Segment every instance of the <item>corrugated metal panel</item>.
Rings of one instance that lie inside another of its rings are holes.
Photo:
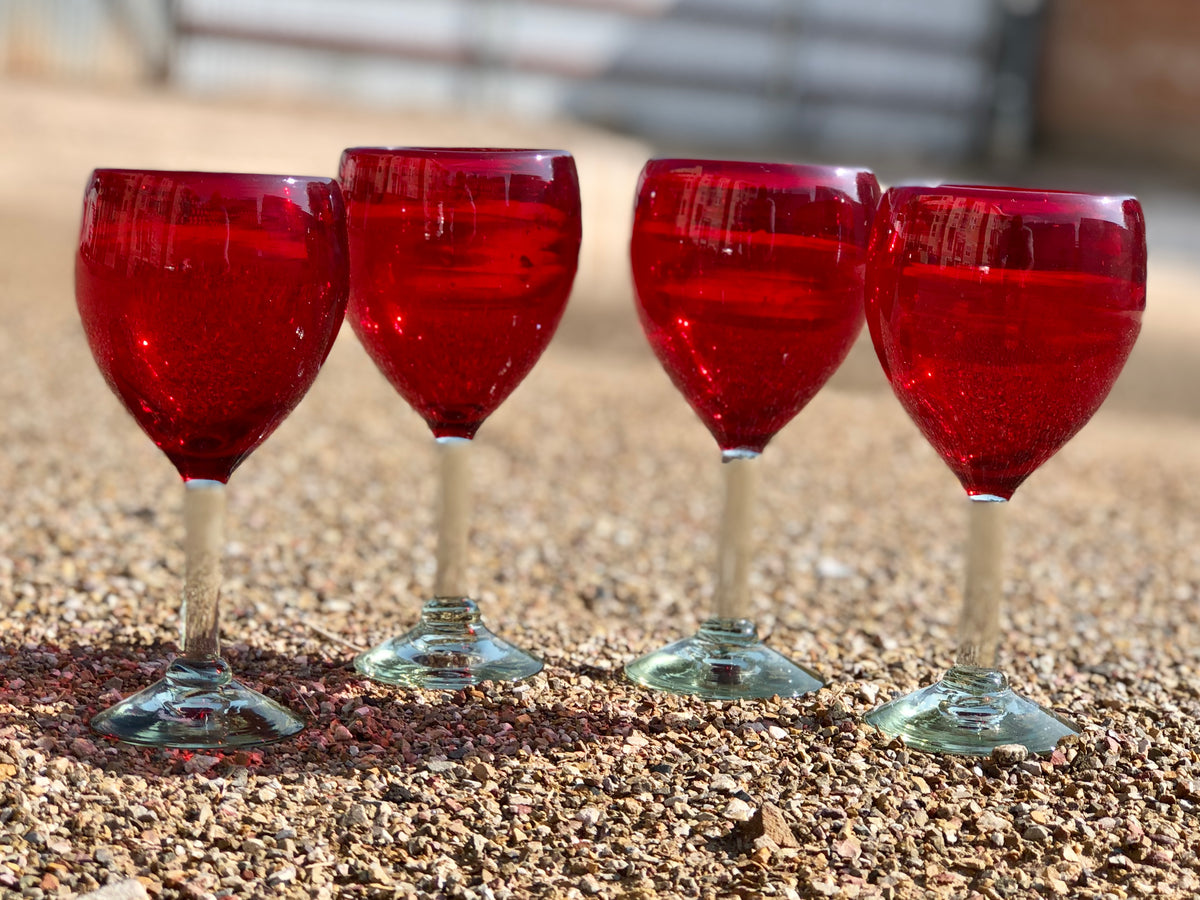
[[[344,0],[335,5],[319,0],[180,0],[174,78],[195,90],[226,90],[249,83],[279,91],[305,90],[398,105],[436,107],[457,101],[528,114],[569,114],[659,139],[737,146],[799,143],[828,151],[887,149],[906,154],[960,157],[984,142],[993,81],[996,12],[994,0],[746,0],[735,5],[707,0]]]
[[[19,75],[44,75],[81,78],[132,77],[138,73],[140,61],[131,57],[131,48],[124,40],[120,28],[111,20],[111,10],[100,0],[0,0],[0,70]]]
[[[157,16],[170,24],[169,73],[176,85],[196,92],[301,94],[396,107],[481,109],[530,115],[570,115],[665,141],[700,142],[723,147],[789,145],[830,152],[865,151],[961,158],[991,142],[1004,0],[647,0],[106,0],[0,0],[0,9],[21,9],[20,21],[52,22],[60,68],[82,70],[95,65],[95,34],[105,29],[104,16],[121,13],[126,24]]]

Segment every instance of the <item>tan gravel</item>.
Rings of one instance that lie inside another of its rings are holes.
[[[765,457],[753,594],[769,642],[822,672],[832,686],[800,700],[713,704],[651,694],[620,679],[625,660],[692,627],[710,595],[719,488],[716,448],[642,346],[628,304],[622,249],[633,180],[646,148],[579,129],[390,119],[343,111],[269,110],[1,83],[0,188],[0,447],[0,895],[57,898],[136,878],[152,897],[1080,897],[1195,896],[1200,890],[1200,744],[1200,424],[1195,417],[1197,364],[1167,317],[1150,324],[1126,376],[1131,386],[1019,492],[1012,510],[1004,662],[1018,687],[1085,724],[1084,734],[1047,759],[951,760],[906,751],[860,721],[875,703],[932,679],[950,660],[961,575],[965,505],[957,485],[881,385],[866,353],[774,442]],[[347,329],[307,400],[231,481],[224,633],[228,658],[243,678],[310,718],[302,736],[271,748],[228,755],[135,749],[93,738],[85,723],[100,707],[152,679],[175,647],[182,552],[178,477],[103,387],[79,331],[70,291],[70,249],[83,179],[96,163],[331,171],[343,144],[562,141],[578,152],[589,205],[587,262],[569,321],[535,373],[479,433],[471,575],[488,618],[505,634],[545,654],[547,670],[527,684],[445,695],[364,684],[348,665],[352,651],[312,628],[361,646],[408,625],[433,577],[433,449],[424,427],[375,372]]]

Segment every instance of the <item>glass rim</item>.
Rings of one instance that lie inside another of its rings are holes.
[[[92,169],[89,178],[105,175],[137,175],[166,176],[180,178],[228,178],[267,181],[319,183],[336,183],[337,179],[327,175],[298,175],[282,173],[242,172],[207,170],[110,167],[97,167]]]
[[[657,168],[671,165],[727,167],[735,169],[766,171],[785,171],[794,170],[843,174],[867,174],[875,176],[875,172],[868,166],[798,162],[791,162],[784,160],[757,160],[663,156],[649,158],[643,166],[643,172],[648,172],[653,167]]]
[[[566,150],[553,148],[515,147],[416,146],[365,145],[345,148],[342,152],[343,157],[351,155],[396,156],[440,156],[470,158],[486,156],[525,156],[572,157],[572,153]]]
[[[1123,203],[1130,200],[1141,203],[1135,195],[1128,193],[1103,193],[1064,189],[964,183],[959,181],[934,184],[923,184],[901,183],[888,186],[883,196],[903,193],[914,196],[927,195],[942,195],[952,197],[1010,197],[1014,199],[1033,200],[1041,196],[1065,198],[1078,198],[1082,200]]]

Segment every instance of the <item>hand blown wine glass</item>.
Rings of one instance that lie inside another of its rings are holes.
[[[893,188],[885,195],[870,241],[866,316],[877,353],[896,395],[931,444],[958,477],[970,499],[966,583],[956,663],[938,683],[883,705],[866,718],[879,728],[922,750],[986,756],[997,745],[1022,744],[1032,753],[1050,752],[1061,737],[1076,732],[1073,724],[1014,693],[995,662],[1001,589],[1002,517],[1014,490],[1086,423],[1104,400],[1133,348],[1145,303],[1146,249],[1142,210],[1134,198],[967,186]]]
[[[337,183],[329,179],[243,174],[118,170],[96,170],[87,186],[75,273],[77,305],[91,351],[106,381],[142,428],[173,463],[184,480],[186,547],[183,654],[170,664],[163,679],[94,717],[93,729],[131,743],[188,748],[233,747],[281,739],[301,729],[302,719],[233,679],[228,664],[220,657],[218,619],[225,485],[233,470],[279,425],[311,386],[340,328],[349,289],[344,207]]]
[[[661,158],[647,163],[639,181],[631,248],[638,312],[651,346],[673,382],[717,440],[725,474],[725,507],[719,539],[714,611],[694,635],[636,659],[625,667],[628,678],[651,688],[718,699],[798,695],[822,686],[820,678],[761,643],[748,611],[749,537],[755,463],[771,438],[804,407],[842,362],[861,328],[866,238],[880,190],[871,172],[843,168]]]
[[[388,683],[454,690],[486,680],[515,681],[540,672],[543,662],[490,632],[467,591],[465,572],[469,508],[465,451],[482,423],[529,373],[551,339],[564,310],[576,270],[581,233],[579,190],[573,157],[563,151],[536,150],[399,148],[352,148],[343,153],[340,171],[348,209],[352,267],[349,321],[374,363],[432,429],[440,456],[440,506],[435,584],[416,627],[357,656],[356,668],[370,678]]]

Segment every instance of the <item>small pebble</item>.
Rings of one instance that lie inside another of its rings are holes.
[[[983,833],[1009,830],[1010,824],[1006,819],[995,812],[986,810],[976,818],[975,823],[976,830]]]
[[[854,572],[852,567],[832,557],[821,557],[817,563],[817,572],[822,578],[833,579],[842,579],[850,577]]]
[[[991,760],[1001,766],[1011,766],[1024,762],[1028,755],[1028,750],[1024,745],[1018,744],[997,745],[991,752]]]
[[[1049,831],[1041,825],[1035,824],[1026,828],[1022,835],[1023,839],[1030,842],[1040,844],[1049,842],[1051,836]]]
[[[360,829],[365,828],[371,824],[371,819],[365,807],[361,804],[353,804],[342,818],[341,823],[345,828],[352,829]]]
[[[214,756],[202,754],[196,754],[186,761],[184,765],[185,771],[192,774],[206,772],[210,770],[221,762],[221,758]]]
[[[724,818],[738,822],[745,822],[750,820],[754,813],[754,809],[750,804],[743,800],[735,797],[729,801],[725,806],[722,814]]]
[[[709,783],[710,789],[717,792],[728,793],[733,793],[739,790],[739,786],[736,780],[723,772],[714,776]]]
[[[272,872],[267,879],[267,883],[272,886],[277,886],[287,884],[292,882],[296,879],[297,871],[294,866],[286,866]]]
[[[603,814],[599,808],[591,806],[583,808],[576,813],[574,818],[586,826],[595,826],[602,818]]]
[[[149,895],[144,885],[137,878],[131,878],[110,883],[99,889],[78,895],[77,900],[148,900]]]

